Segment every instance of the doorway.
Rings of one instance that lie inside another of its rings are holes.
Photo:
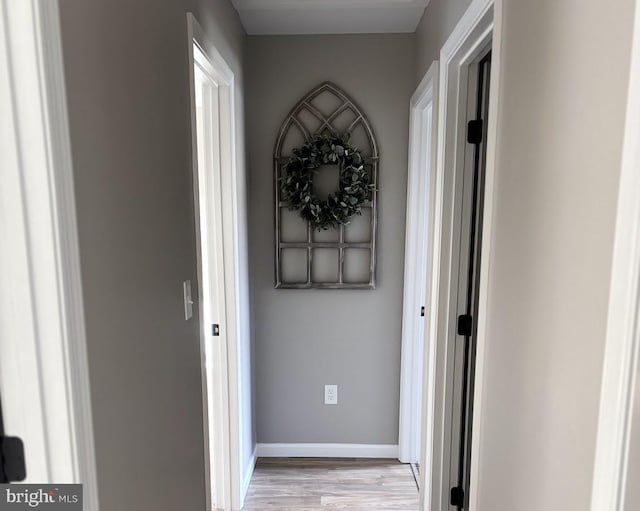
[[[0,482],[23,482],[29,484],[82,483],[85,510],[99,509],[87,348],[73,179],[58,2],[0,2],[0,112],[0,230],[3,234],[3,246],[0,253],[0,389],[2,396],[0,407]]]
[[[486,162],[486,143],[482,133],[487,130],[491,60],[491,51],[487,48],[476,61],[468,66],[468,82],[466,128],[466,141],[460,201],[460,216],[456,227],[459,237],[454,241],[457,245],[454,250],[458,255],[453,274],[457,273],[456,304],[456,334],[453,340],[453,363],[449,375],[452,390],[449,481],[450,492],[449,505],[457,510],[468,509],[470,474],[471,443],[478,315],[482,232],[483,222],[484,189]]]
[[[482,415],[485,348],[485,312],[487,300],[487,278],[491,255],[497,107],[501,28],[501,4],[488,0],[474,0],[441,49],[438,78],[438,128],[433,199],[433,237],[430,241],[428,253],[431,258],[426,297],[428,305],[425,326],[423,401],[423,433],[421,487],[422,508],[455,511],[474,508],[477,484],[478,440]]]
[[[204,365],[204,375],[203,394],[205,403],[203,409],[207,417],[208,438],[210,495],[211,502],[224,501],[227,483],[215,461],[218,456],[223,460],[225,456],[215,439],[224,437],[225,420],[221,406],[224,401],[222,393],[216,390],[225,388],[223,363],[227,341],[223,320],[225,316],[224,265],[221,216],[220,169],[220,128],[219,87],[214,78],[214,69],[200,46],[195,41],[193,46],[194,62],[194,86],[196,166],[198,207],[196,208],[200,259],[199,293],[200,301],[200,320],[203,332],[211,325],[209,335],[203,335]],[[217,337],[218,342],[214,344],[212,337]]]
[[[237,355],[237,341],[238,323],[236,302],[237,268],[235,233],[237,229],[235,173],[234,98],[234,74],[212,44],[208,42],[203,30],[192,15],[187,14],[190,64],[190,86],[194,213],[196,229],[195,235],[197,248],[197,297],[189,301],[189,290],[185,290],[185,304],[197,304],[200,340],[205,466],[207,478],[207,508],[227,510],[241,508],[241,480],[239,434],[242,424],[241,418],[237,412],[239,369]]]
[[[431,278],[433,257],[430,252],[433,246],[434,222],[434,203],[437,132],[438,64],[436,60],[428,69],[413,95],[410,102],[409,166],[407,192],[403,306],[401,364],[399,434],[399,461],[419,466],[421,462],[421,444],[423,436],[423,390],[426,319],[432,306],[427,291],[430,285],[425,285]]]

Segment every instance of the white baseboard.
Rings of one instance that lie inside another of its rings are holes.
[[[245,468],[243,481],[242,482],[240,499],[241,503],[241,507],[244,507],[244,502],[249,489],[249,488],[254,471],[258,456],[257,454],[258,450],[258,445],[256,445],[253,452],[251,457]]]
[[[379,458],[398,459],[398,445],[382,444],[352,444],[330,443],[259,443],[257,446],[257,457],[306,457],[349,458]]]

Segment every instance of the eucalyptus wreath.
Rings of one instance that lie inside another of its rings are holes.
[[[371,192],[375,187],[369,170],[359,150],[350,144],[349,134],[326,133],[316,135],[301,147],[293,150],[290,157],[283,167],[283,175],[280,179],[281,198],[290,210],[298,211],[301,217],[318,230],[326,230],[348,224],[352,216],[361,214],[361,208],[371,197]],[[320,166],[328,164],[338,165],[340,172],[339,189],[325,199],[319,198],[314,189],[314,178]]]

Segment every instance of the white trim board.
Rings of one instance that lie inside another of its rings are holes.
[[[437,97],[438,63],[434,62],[427,71],[411,98],[410,107],[409,169],[407,189],[404,284],[399,419],[399,460],[406,463],[420,463],[421,459],[425,326],[426,312],[431,306],[427,299],[428,278],[431,274],[431,257],[430,252],[432,245],[434,204],[436,139],[437,131]],[[421,317],[420,308],[425,307],[425,316]]]
[[[482,249],[480,276],[479,302],[471,462],[471,481],[469,509],[473,511],[477,509],[479,447],[482,431],[483,393],[489,272],[492,261],[491,254],[495,176],[495,151],[498,113],[497,107],[500,82],[502,0],[473,0],[440,51],[439,70],[437,163],[436,167],[432,274],[427,295],[432,305],[428,312],[424,360],[424,430],[423,455],[425,468],[421,472],[421,510],[448,509],[449,494],[448,487],[449,470],[447,449],[449,445],[448,417],[446,411],[447,396],[452,392],[447,383],[447,365],[451,356],[448,352],[451,337],[455,334],[455,309],[451,260],[454,240],[456,183],[462,168],[461,155],[465,149],[464,130],[459,128],[465,119],[467,91],[466,87],[468,66],[490,43],[492,47],[492,63],[488,123]]]
[[[591,511],[636,511],[639,503],[625,502],[629,451],[632,435],[640,435],[640,424],[632,424],[634,400],[638,398],[638,368],[640,353],[640,194],[640,114],[640,2],[636,4],[629,87],[615,235],[603,373],[591,507]],[[628,482],[637,485],[637,480]]]
[[[389,444],[352,444],[330,443],[257,443],[257,457],[316,457],[321,458],[325,457],[330,458],[373,458],[398,459],[398,446]]]
[[[98,511],[98,494],[82,291],[72,168],[58,4],[57,0],[20,2],[0,0],[0,109],[5,115],[0,115],[0,231],[11,250],[0,251],[0,379],[6,434],[22,437],[25,444],[28,483],[83,483],[85,510]]]

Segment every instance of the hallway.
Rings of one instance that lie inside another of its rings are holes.
[[[390,460],[368,459],[271,458],[260,458],[257,464],[244,507],[244,511],[260,511],[273,509],[284,510],[309,511],[340,509],[351,511],[377,510],[418,511],[418,491],[410,465]]]
[[[0,511],[34,495],[87,511],[451,511],[640,511],[640,193],[640,0],[217,0],[0,0],[0,257],[0,483],[16,485],[0,493]]]

